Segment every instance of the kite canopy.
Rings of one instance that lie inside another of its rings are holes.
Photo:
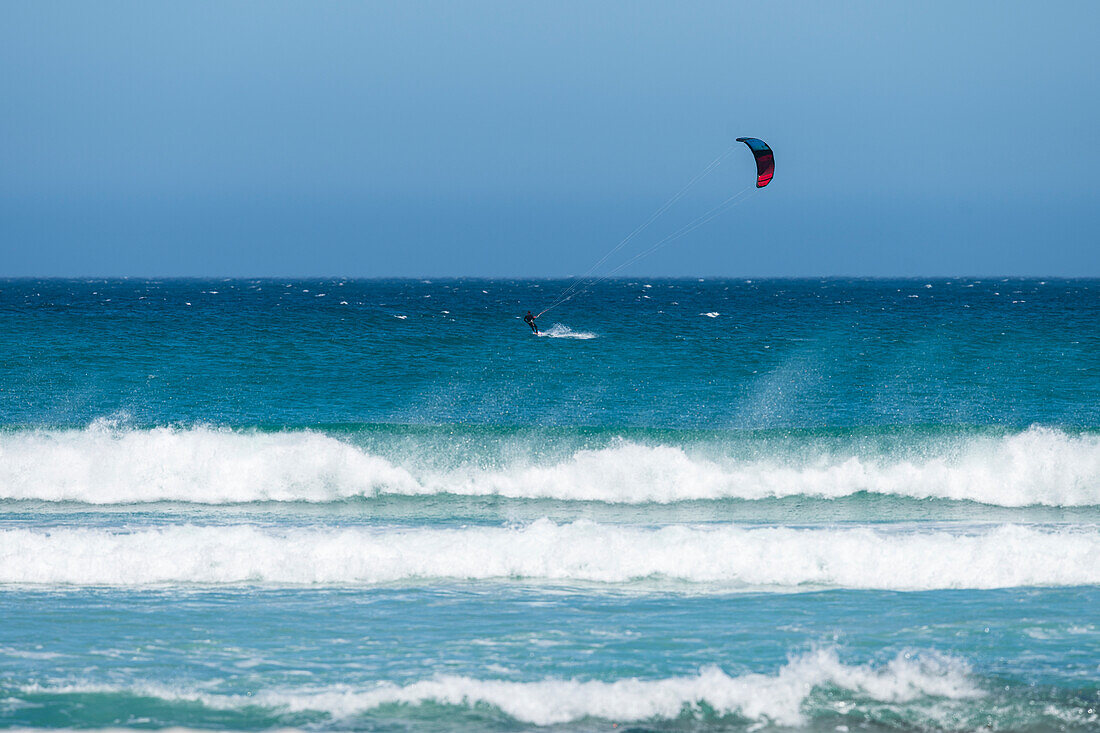
[[[771,181],[774,173],[774,158],[772,150],[765,142],[757,138],[741,137],[736,140],[744,143],[751,149],[756,161],[758,174],[757,183],[757,188],[763,188]]]

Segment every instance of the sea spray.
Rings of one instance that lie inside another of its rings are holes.
[[[1096,732],[1100,697],[1100,570],[1100,386],[1094,366],[1100,335],[1100,281],[1092,280],[605,280],[554,312],[547,338],[533,338],[516,316],[569,283],[465,280],[8,280],[0,287],[0,727],[490,731],[641,728],[702,733],[716,730]]]
[[[1008,507],[1039,506],[1100,506],[1100,435],[1038,427],[1002,435],[956,435],[930,439],[925,446],[892,452],[840,447],[800,446],[795,437],[777,450],[774,441],[765,446],[775,454],[741,455],[720,445],[702,448],[689,442],[647,442],[619,439],[597,448],[574,448],[537,460],[531,458],[532,449],[547,450],[539,436],[516,435],[511,451],[490,461],[439,439],[396,436],[382,448],[357,445],[352,436],[313,430],[270,432],[209,427],[128,429],[98,423],[84,430],[29,430],[0,432],[0,499],[60,501],[111,504],[176,501],[214,504],[273,501],[326,502],[381,495],[458,495],[604,502],[629,504],[728,499],[752,500],[796,496],[832,499],[865,493],[921,499],[961,500]]]

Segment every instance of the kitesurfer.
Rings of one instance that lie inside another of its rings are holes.
[[[523,319],[531,328],[534,334],[538,335],[539,333],[535,320],[535,316],[529,310]]]

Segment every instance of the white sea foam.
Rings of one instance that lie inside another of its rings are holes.
[[[213,709],[265,708],[281,712],[318,711],[341,720],[391,704],[418,705],[429,702],[462,707],[490,705],[516,720],[537,725],[563,724],[591,718],[615,721],[666,720],[715,714],[786,726],[806,724],[806,708],[814,690],[827,687],[841,690],[839,696],[898,706],[926,704],[931,701],[976,700],[985,696],[964,662],[947,656],[901,654],[883,666],[844,664],[833,649],[821,649],[792,659],[774,674],[729,675],[717,666],[704,667],[695,675],[654,679],[629,678],[610,681],[557,679],[523,682],[444,675],[403,685],[383,681],[369,686],[335,685],[321,688],[263,689],[249,695],[230,695],[150,683],[131,687],[99,684],[29,685],[20,688],[20,694],[50,694],[127,693],[169,701],[196,702]]]
[[[471,461],[443,471],[416,461],[382,457],[335,437],[312,431],[270,433],[209,428],[129,430],[98,423],[85,430],[0,432],[0,499],[29,499],[103,504],[178,501],[209,503],[272,501],[322,502],[383,494],[456,494],[634,503],[721,499],[759,499],[802,495],[835,499],[861,492],[907,497],[967,500],[1002,506],[1100,506],[1100,435],[1074,435],[1041,427],[1006,436],[959,438],[916,457],[844,454],[741,460],[707,457],[680,446],[618,442],[603,449],[579,450],[554,461],[532,462],[526,455],[492,468]]]
[[[864,527],[809,529],[728,525],[649,528],[599,524],[585,520],[561,525],[544,519],[523,527],[405,528],[313,528],[275,529],[244,525],[218,526],[180,526],[124,531],[95,528],[13,529],[0,531],[0,583],[134,586],[183,583],[218,584],[269,583],[276,585],[414,583],[430,580],[525,580],[560,582],[628,583],[650,581],[696,584],[700,590],[854,588],[909,590],[1100,584],[1100,531],[1096,527],[1050,528],[1010,525],[960,529],[905,530]]]
[[[455,493],[632,503],[735,498],[748,500],[800,495],[837,498],[863,492],[919,498],[967,500],[1002,506],[1052,505],[1057,506],[1100,505],[1100,436],[1071,437],[1057,431],[1033,429],[1021,434],[988,440],[976,439],[955,454],[900,460],[883,457],[823,457],[792,464],[774,459],[724,463],[694,456],[678,446],[646,446],[628,442],[600,450],[581,450],[557,464],[517,467],[501,471],[458,472],[419,479],[428,491],[446,490]]]
[[[421,486],[406,470],[341,441],[316,432],[242,433],[202,427],[187,429],[119,430],[104,420],[83,431],[0,433],[0,498],[82,502],[104,504],[170,500],[212,503],[267,501],[326,501],[387,491],[414,494]]]
[[[587,340],[597,338],[598,334],[582,331],[574,331],[568,327],[561,324],[555,323],[548,329],[540,331],[538,335],[543,337]]]

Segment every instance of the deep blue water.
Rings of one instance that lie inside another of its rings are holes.
[[[565,281],[0,281],[0,725],[28,727],[151,727],[430,730],[610,729],[614,726],[667,730],[1098,730],[1100,716],[1100,280],[621,280],[602,283],[543,315],[539,339],[519,319],[553,304]]]

